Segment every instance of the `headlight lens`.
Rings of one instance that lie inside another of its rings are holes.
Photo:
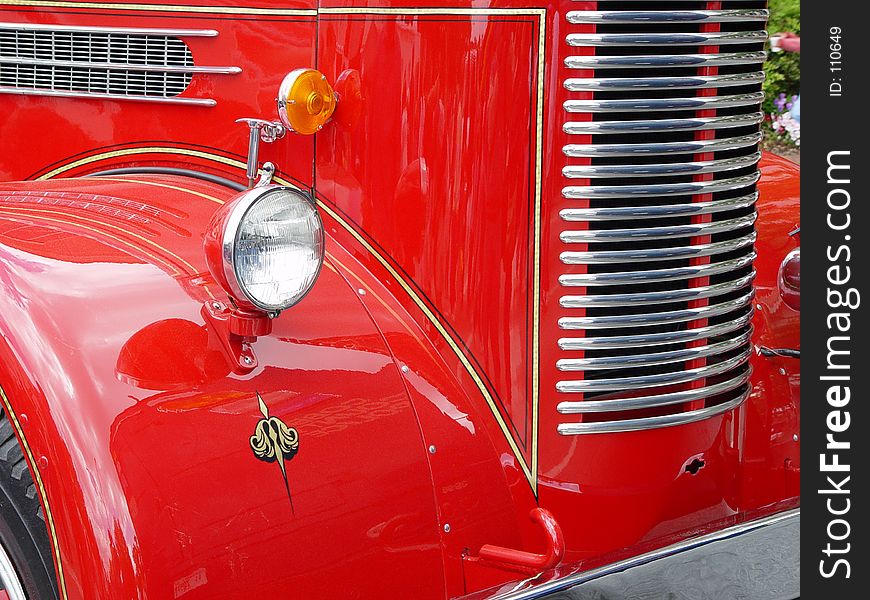
[[[312,200],[302,192],[286,187],[273,185],[253,189],[244,193],[223,209],[228,212],[218,219],[218,227],[222,230],[220,279],[227,284],[229,293],[243,304],[249,303],[255,308],[271,312],[283,310],[299,302],[313,286],[322,265],[324,249],[324,238],[321,220]]]

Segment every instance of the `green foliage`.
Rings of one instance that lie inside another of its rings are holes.
[[[800,86],[800,54],[784,52],[771,53],[764,69],[767,77],[763,87],[765,94],[764,111],[769,114],[773,109],[773,100],[781,93],[785,93],[790,96],[799,92]],[[769,6],[771,13],[768,29],[771,34],[786,32],[800,33],[800,0],[769,0]]]

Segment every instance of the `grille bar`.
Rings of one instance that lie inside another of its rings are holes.
[[[557,383],[557,390],[565,393],[588,392],[603,392],[622,391],[626,389],[653,388],[688,383],[721,375],[748,363],[752,351],[748,349],[738,355],[724,361],[698,368],[659,374],[602,379],[591,379],[576,381],[562,381]]]
[[[748,343],[751,338],[751,329],[740,336],[705,346],[681,349],[672,351],[634,355],[586,358],[576,359],[562,359],[557,362],[557,368],[562,371],[610,370],[620,368],[632,368],[673,363],[680,363],[716,355],[730,351]]]
[[[761,159],[761,151],[754,154],[732,158],[695,162],[654,164],[644,165],[637,164],[623,165],[569,165],[563,168],[562,174],[567,178],[639,177],[666,175],[693,174],[715,173],[744,168],[755,164]]]
[[[611,242],[618,241],[627,242],[639,240],[666,240],[678,237],[693,237],[737,230],[752,226],[757,216],[754,212],[752,214],[722,221],[670,226],[623,229],[564,231],[560,236],[563,242],[570,243]]]
[[[731,313],[749,306],[754,296],[754,290],[739,298],[718,304],[705,306],[700,308],[688,308],[679,310],[638,314],[580,317],[564,317],[559,319],[559,328],[566,330],[605,329],[616,329],[631,328],[641,326],[655,326],[681,324],[693,321],[707,320],[712,318]]]
[[[752,93],[727,96],[694,97],[682,98],[594,100],[568,100],[563,105],[567,112],[582,113],[652,111],[701,110],[760,105],[765,97],[761,91]]]
[[[712,214],[740,209],[752,206],[757,201],[759,194],[755,191],[748,195],[706,202],[697,202],[689,204],[678,204],[643,206],[630,206],[599,208],[575,209],[563,209],[560,213],[561,218],[566,221],[602,221],[632,219],[646,219],[690,216]]]
[[[711,117],[700,117],[688,119],[668,119],[633,121],[608,121],[568,122],[563,125],[564,132],[572,135],[603,134],[650,133],[680,131],[709,130],[728,128],[736,128],[757,125],[763,121],[765,115],[761,112],[742,115],[731,115]]]
[[[602,273],[572,274],[564,274],[559,277],[560,285],[570,287],[604,286],[667,282],[706,277],[737,270],[752,264],[757,255],[753,252],[744,256],[724,262],[664,269]]]
[[[765,21],[769,18],[769,10],[743,9],[734,9],[730,10],[696,10],[662,11],[571,11],[567,13],[567,22],[574,24],[643,24],[717,22],[732,22]]]
[[[768,54],[764,51],[751,52],[720,53],[704,54],[688,54],[605,56],[570,56],[565,59],[565,66],[572,69],[635,68],[702,67],[742,65],[764,63]]]
[[[724,403],[687,412],[642,418],[600,422],[559,424],[557,429],[560,435],[576,435],[583,434],[628,432],[681,425],[708,419],[730,411],[741,405],[749,396],[751,392],[751,387],[745,385],[746,389],[739,395]]]
[[[742,329],[751,322],[752,314],[748,313],[736,319],[719,325],[703,327],[695,329],[654,334],[643,334],[623,336],[576,338],[560,338],[559,343],[560,350],[568,350],[628,349],[649,346],[665,345],[694,342],[730,333]]]
[[[703,257],[732,252],[753,245],[756,240],[756,234],[754,231],[749,234],[740,238],[698,245],[648,249],[606,251],[564,252],[560,254],[560,259],[564,264],[623,263],[667,260]]]
[[[616,198],[621,197],[642,198],[665,197],[706,194],[735,190],[754,185],[760,178],[760,173],[756,171],[750,175],[717,180],[659,184],[606,186],[602,185],[590,186],[570,186],[563,188],[562,196],[571,199],[577,199]]]
[[[655,155],[688,154],[717,152],[753,148],[761,141],[762,135],[759,131],[749,135],[739,136],[731,138],[719,138],[711,140],[702,140],[655,143],[594,144],[568,144],[562,149],[565,155],[571,157],[599,157],[604,156],[613,157],[642,155],[646,156]]]
[[[566,39],[568,44],[572,46],[669,46],[717,46],[742,44],[764,43],[767,39],[768,35],[766,31],[747,31],[745,32],[684,33],[652,33],[586,34],[569,34]]]
[[[557,407],[557,411],[562,414],[577,414],[603,412],[625,411],[652,408],[699,400],[739,388],[748,383],[752,373],[751,369],[747,369],[744,373],[732,379],[716,384],[686,391],[622,399],[579,402],[561,402]]]
[[[734,87],[758,84],[764,81],[764,72],[743,74],[681,77],[618,78],[573,78],[565,80],[564,87],[570,91],[602,90],[621,91],[639,89],[657,90],[672,89],[701,89],[725,87]]]

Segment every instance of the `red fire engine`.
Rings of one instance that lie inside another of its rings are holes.
[[[760,150],[767,10],[763,1],[387,0],[0,0],[0,581],[7,598],[503,598],[789,598],[798,596],[799,454],[799,169]]]

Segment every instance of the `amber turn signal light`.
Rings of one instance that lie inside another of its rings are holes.
[[[336,107],[337,99],[334,91],[324,75],[315,69],[297,69],[287,75],[280,86],[277,101],[279,117],[285,126],[292,131],[305,135],[314,134],[326,124],[331,117]]]

